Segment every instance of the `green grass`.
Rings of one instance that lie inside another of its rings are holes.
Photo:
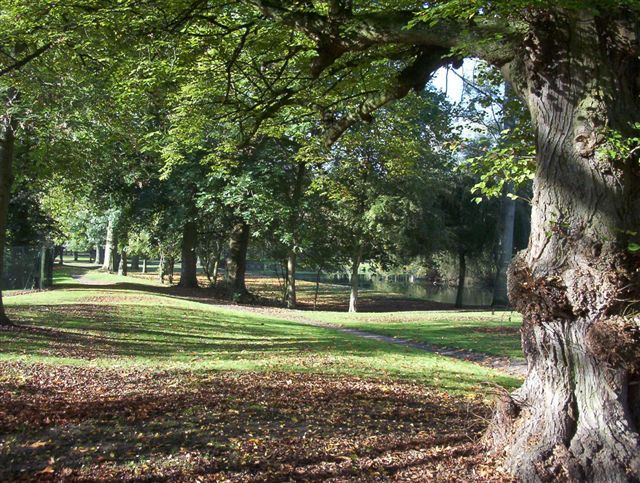
[[[379,378],[410,379],[454,393],[482,392],[483,383],[490,382],[513,388],[519,384],[519,380],[477,365],[386,343],[368,340],[335,331],[217,307],[157,292],[163,288],[143,285],[143,281],[123,278],[78,267],[64,267],[56,271],[56,282],[61,287],[51,291],[8,297],[5,302],[11,316],[21,325],[35,327],[31,330],[0,332],[0,360],[110,367],[145,367],[155,370],[167,369],[313,372]],[[79,286],[73,275],[84,275],[87,280],[113,283],[106,286]],[[443,324],[442,330],[453,337],[458,327],[446,331]]]
[[[364,331],[421,342],[425,342],[445,347],[481,352],[497,356],[504,356],[523,359],[520,336],[518,330],[522,322],[521,316],[517,313],[513,312],[437,311],[431,312],[398,312],[383,314],[374,314],[368,313],[350,314],[327,312],[318,312],[311,315],[316,319],[342,326],[360,329]]]

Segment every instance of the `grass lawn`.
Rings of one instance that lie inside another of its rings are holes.
[[[20,478],[173,478],[191,480],[204,477],[224,480],[430,478],[445,464],[447,477],[465,479],[480,471],[494,472],[493,462],[473,444],[486,424],[486,398],[492,383],[513,389],[520,381],[477,365],[307,325],[246,313],[180,298],[152,281],[142,283],[80,267],[56,269],[56,290],[6,297],[7,313],[21,326],[0,332],[0,480]]]
[[[421,342],[425,342],[445,347],[481,352],[496,356],[502,356],[519,359],[524,359],[521,347],[520,328],[522,321],[520,314],[513,312],[447,311],[431,311],[427,312],[400,312],[375,314],[367,313],[352,314],[329,312],[316,312],[311,315],[312,318],[341,326],[355,328],[370,332]]]

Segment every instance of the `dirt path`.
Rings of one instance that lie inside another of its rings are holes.
[[[112,285],[112,282],[104,281],[99,281],[93,280],[85,274],[73,274],[70,276],[80,284],[92,286],[103,286]]]

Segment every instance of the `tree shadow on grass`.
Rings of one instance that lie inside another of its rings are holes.
[[[13,377],[0,396],[1,421],[0,479],[45,477],[91,479],[170,479],[191,480],[202,477],[244,481],[322,480],[330,478],[364,480],[388,478],[430,480],[437,474],[448,479],[466,480],[483,466],[495,472],[493,465],[474,444],[485,427],[488,408],[478,401],[449,396],[415,384],[332,377],[307,374],[257,373],[117,372],[111,370],[14,364],[8,371]]]
[[[245,359],[264,357],[264,353],[271,352],[278,354],[335,351],[348,355],[371,355],[373,346],[369,343],[348,339],[325,329],[303,326],[293,322],[263,319],[249,315],[222,314],[208,311],[189,310],[190,317],[186,319],[183,308],[163,307],[160,321],[158,307],[108,307],[86,304],[64,304],[44,307],[11,307],[9,314],[20,322],[20,326],[0,332],[0,353],[21,353],[51,355],[89,359],[114,356],[131,357],[175,358],[177,354],[212,356],[223,354],[228,357],[235,353]],[[384,347],[377,343],[376,348]]]

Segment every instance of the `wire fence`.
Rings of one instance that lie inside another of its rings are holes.
[[[22,290],[43,289],[51,286],[53,278],[53,249],[48,247],[15,246],[5,248],[4,255],[4,264],[0,280],[0,285],[3,290]]]

